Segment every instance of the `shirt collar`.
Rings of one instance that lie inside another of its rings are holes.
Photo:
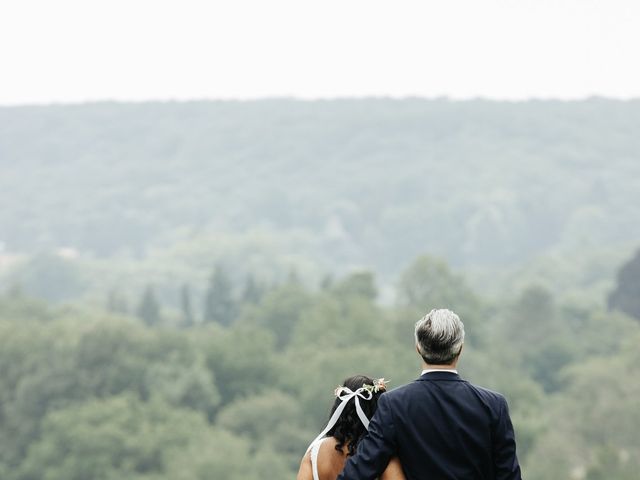
[[[455,369],[423,369],[421,375],[422,375],[433,372],[446,372],[451,373],[458,374],[458,371]]]

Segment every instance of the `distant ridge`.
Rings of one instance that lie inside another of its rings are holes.
[[[640,203],[640,102],[596,98],[580,101],[537,100],[526,102],[432,99],[367,99],[303,100],[116,102],[44,106],[0,107],[0,239],[6,252],[27,252],[66,247],[107,257],[126,247],[142,254],[156,244],[169,242],[177,229],[241,233],[256,228],[307,233],[329,249],[336,262],[375,264],[381,271],[391,271],[422,252],[431,252],[459,265],[508,265],[554,249],[629,242],[640,237],[640,217],[636,205]]]

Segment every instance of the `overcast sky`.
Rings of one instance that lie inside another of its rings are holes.
[[[279,96],[308,98],[354,96],[447,96],[455,98],[483,97],[504,99],[547,98],[579,98],[595,95],[622,98],[640,97],[640,0],[631,0],[271,0],[0,0],[0,105],[116,99],[121,100],[219,98],[249,98]]]

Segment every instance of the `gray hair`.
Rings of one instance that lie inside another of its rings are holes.
[[[465,336],[464,325],[458,316],[453,312],[447,309],[433,309],[415,324],[415,337],[416,345],[421,356],[427,364],[438,365],[444,365],[452,363],[461,351]]]

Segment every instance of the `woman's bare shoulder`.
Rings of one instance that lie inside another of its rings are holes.
[[[310,455],[310,451],[308,451],[303,457],[301,461],[298,473],[296,480],[313,480],[313,476]]]

